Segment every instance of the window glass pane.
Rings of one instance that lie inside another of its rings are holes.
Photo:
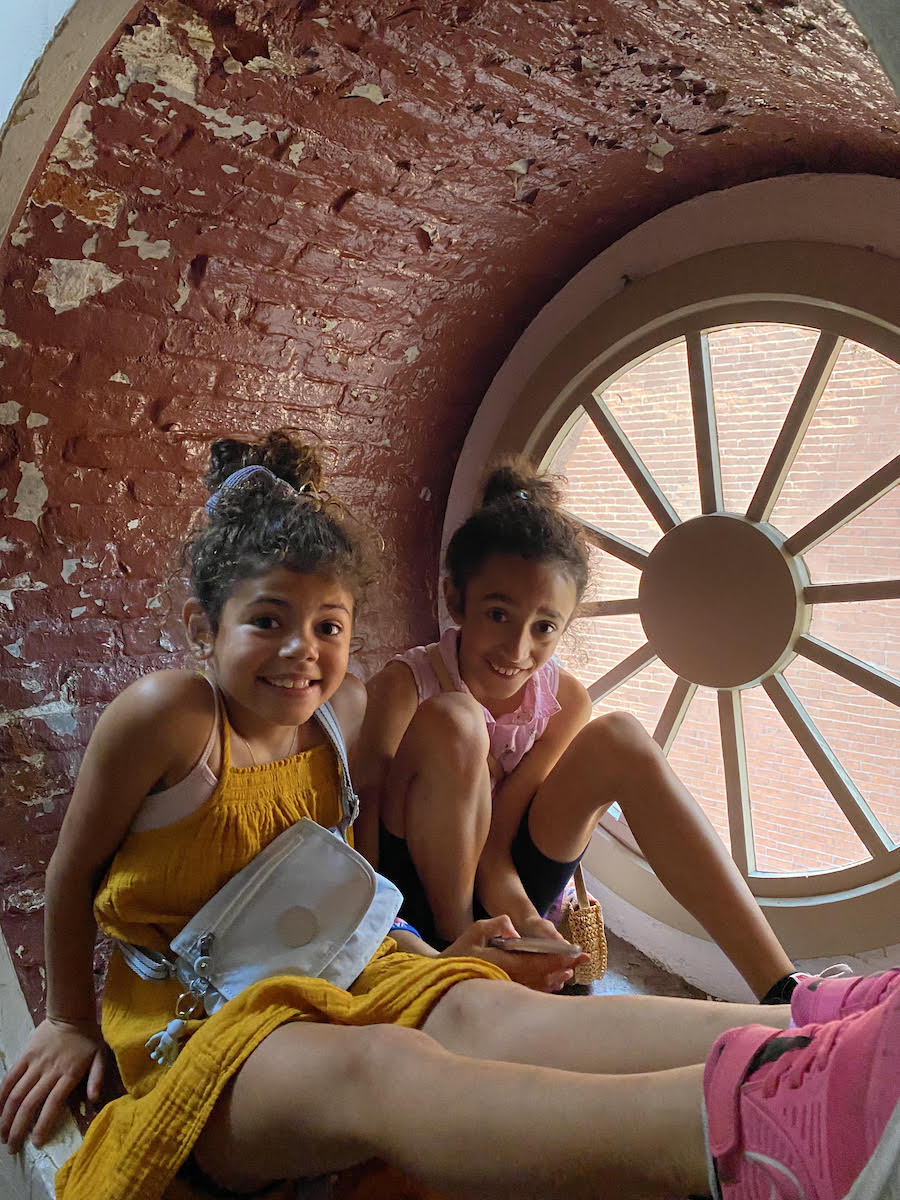
[[[859,343],[847,341],[842,349],[772,514],[771,523],[788,536],[844,495],[896,454],[897,415],[900,410],[900,366]]]
[[[563,665],[588,687],[647,641],[637,615],[622,615],[617,616],[574,621],[559,645],[557,653]]]
[[[635,677],[595,704],[594,711],[596,715],[605,712],[620,710],[628,711],[641,721],[648,733],[652,735],[676,678],[675,674],[658,659],[641,670]]]
[[[835,801],[763,690],[755,687],[744,692],[742,698],[754,839],[758,871],[764,873],[795,873],[828,871],[867,860],[869,856]]]
[[[900,486],[895,488],[803,556],[813,584],[900,578]],[[884,454],[896,448],[896,434],[893,440],[884,442]],[[896,419],[900,420],[900,400]]]
[[[813,606],[810,628],[810,634],[900,680],[900,600],[884,600],[847,604],[818,604]],[[900,738],[895,744],[900,751]]]
[[[561,447],[548,465],[548,471],[563,473],[568,479],[566,504],[575,515],[645,550],[650,550],[661,535],[661,530],[644,505],[592,422],[586,415],[576,421]]]
[[[682,520],[699,515],[700,507],[695,444],[685,342],[680,339],[628,369],[603,391],[602,399],[662,491]]]
[[[723,763],[716,691],[699,687],[693,698],[683,723],[668,754],[669,763],[700,805],[724,843],[730,848]]]
[[[725,510],[743,514],[747,509],[818,339],[818,331],[796,326],[749,323],[708,331],[708,339],[713,382]]]
[[[900,790],[897,785],[897,757],[900,750],[900,709],[802,657],[797,657],[785,673],[797,695],[877,819],[896,843],[900,843]]]

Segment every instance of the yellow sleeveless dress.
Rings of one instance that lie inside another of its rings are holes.
[[[436,960],[400,952],[388,937],[348,992],[316,978],[276,977],[251,986],[209,1018],[188,1022],[189,1035],[172,1067],[156,1066],[144,1044],[171,1021],[180,989],[177,981],[143,981],[113,952],[104,991],[102,1029],[113,1051],[128,1094],[107,1104],[93,1121],[80,1148],[56,1174],[57,1200],[148,1200],[195,1195],[177,1176],[225,1085],[256,1046],[279,1025],[296,1020],[352,1025],[388,1023],[419,1027],[438,1000],[455,984],[468,978],[508,978],[500,969],[475,958]],[[116,855],[94,902],[97,922],[109,936],[162,951],[204,902],[288,826],[305,816],[331,827],[341,818],[335,752],[325,743],[281,761],[243,768],[232,767],[228,721],[224,720],[221,775],[212,796],[199,808],[171,825],[128,834]]]

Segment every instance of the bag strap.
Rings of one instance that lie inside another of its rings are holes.
[[[438,643],[433,643],[426,648],[426,655],[443,692],[457,692],[445,662],[440,653]],[[504,777],[504,773],[499,763],[493,754],[489,752],[487,758],[487,763],[490,776],[495,785]]]
[[[346,841],[347,830],[357,817],[359,812],[359,799],[352,785],[346,749],[346,745],[340,725],[330,702],[325,702],[316,710],[315,715],[334,750],[338,759],[342,814],[342,818],[337,828]]]

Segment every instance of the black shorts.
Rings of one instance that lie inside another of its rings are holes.
[[[379,872],[393,882],[405,898],[399,915],[418,930],[424,940],[440,950],[449,943],[437,937],[429,904],[405,840],[390,833],[382,823],[379,836]],[[550,909],[570,879],[581,856],[570,862],[561,862],[548,858],[534,845],[528,825],[528,811],[525,811],[511,847],[512,860],[528,897],[542,916]],[[480,902],[477,893],[473,898],[473,909],[476,920],[490,915]]]

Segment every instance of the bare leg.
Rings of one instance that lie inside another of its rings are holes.
[[[794,969],[733,860],[699,806],[669,766],[660,749],[636,719],[627,713],[612,713],[595,719],[579,733],[538,791],[529,814],[529,828],[535,844],[547,856],[563,862],[574,858],[583,850],[599,817],[614,800],[618,802],[640,847],[663,885],[703,926],[730,959],[757,996],[763,996],[773,983]]]
[[[489,980],[470,980],[454,986],[432,1011],[422,1029],[448,1050],[476,1058],[554,1067],[573,1072],[623,1074],[664,1070],[705,1062],[714,1041],[724,1031],[740,1025],[763,1023],[774,1028],[788,1028],[790,1017],[789,1005],[767,1008],[762,1023],[758,1006],[649,996],[569,997],[533,992],[516,984]]]
[[[472,901],[476,868],[489,831],[491,812],[491,790],[486,761],[489,745],[483,713],[474,699],[461,693],[438,696],[420,705],[401,742],[385,783],[382,819],[388,831],[405,840],[426,894],[438,934],[450,942],[460,935],[473,921]]]
[[[279,1028],[254,1051],[216,1107],[194,1150],[199,1165],[222,1185],[247,1192],[275,1179],[316,1175],[379,1156],[442,1192],[459,1197],[521,1197],[524,1178],[531,1196],[593,1199],[599,1194],[615,1195],[616,1200],[704,1190],[706,1177],[700,1111],[702,1067],[696,1066],[639,1075],[595,1076],[541,1067],[481,1061],[449,1053],[423,1032],[388,1026],[344,1028],[295,1023]]]

